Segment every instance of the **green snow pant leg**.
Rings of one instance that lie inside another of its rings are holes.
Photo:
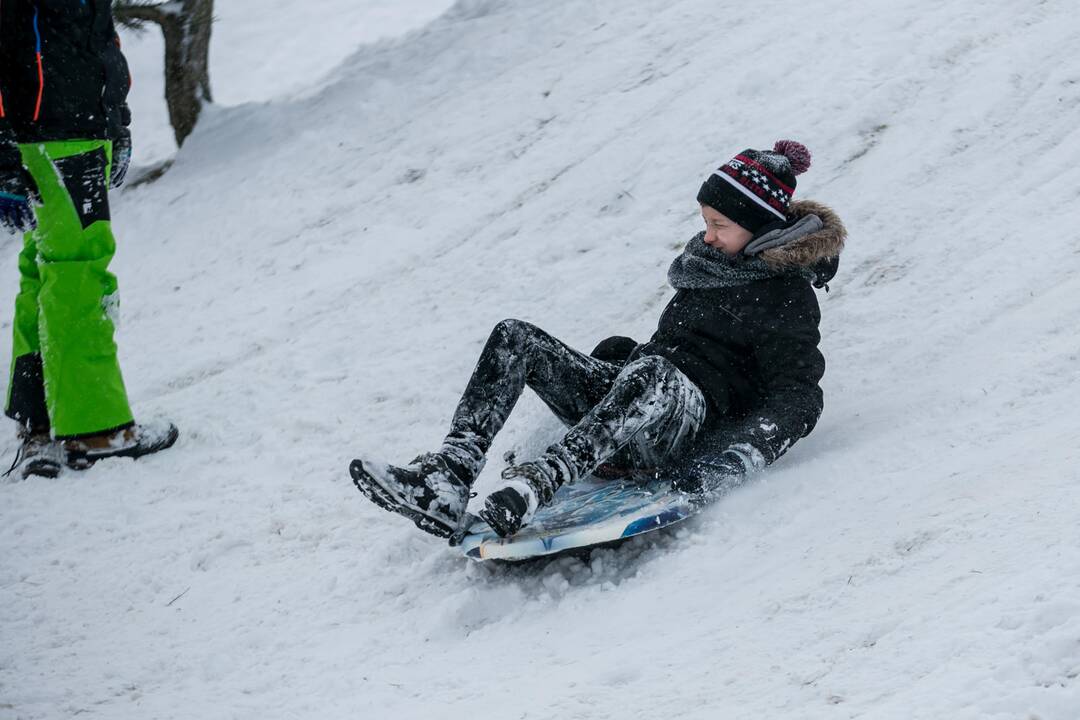
[[[75,140],[20,145],[23,162],[37,184],[42,204],[35,209],[38,225],[28,239],[36,251],[37,288],[36,303],[31,301],[34,284],[29,263],[23,271],[23,257],[19,258],[23,281],[16,303],[14,366],[27,354],[40,353],[45,403],[53,434],[60,438],[78,437],[125,427],[133,421],[119,366],[111,316],[117,305],[117,278],[107,269],[116,249],[111,229],[107,195],[112,143],[102,140]],[[37,345],[35,349],[31,327],[36,313]],[[23,252],[26,260],[30,258],[29,248]],[[16,404],[13,397],[9,402],[9,410]]]

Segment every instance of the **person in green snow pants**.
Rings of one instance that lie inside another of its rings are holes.
[[[6,406],[8,415],[42,429],[50,425],[56,437],[73,438],[127,427],[133,420],[119,366],[110,310],[116,307],[117,279],[107,268],[115,250],[104,185],[93,180],[97,176],[106,177],[111,157],[110,141],[60,141],[20,146],[23,163],[36,184],[42,202],[37,211],[37,227],[24,236],[24,248],[19,258],[20,288],[15,303],[12,375]],[[74,171],[76,197],[67,190],[62,172]]]
[[[18,423],[22,446],[11,471],[21,466],[23,475],[57,476],[63,467],[83,470],[103,458],[117,456],[137,457],[172,446],[178,431],[169,423],[135,424],[118,362],[114,331],[118,306],[117,279],[108,269],[115,250],[107,191],[124,181],[131,149],[126,96],[130,82],[107,0],[3,1],[0,8],[0,224],[24,236],[19,260],[20,284],[15,303],[12,362],[4,412]]]

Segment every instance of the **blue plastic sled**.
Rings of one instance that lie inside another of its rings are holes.
[[[507,539],[499,538],[484,522],[477,520],[461,540],[460,547],[469,558],[476,560],[522,560],[605,544],[667,527],[691,516],[700,509],[700,504],[692,502],[687,495],[672,490],[670,478],[646,480],[587,478],[559,490],[550,506],[540,510],[532,522],[515,535]]]

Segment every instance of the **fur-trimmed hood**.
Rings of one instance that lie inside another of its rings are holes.
[[[776,268],[797,266],[809,268],[817,274],[814,285],[821,287],[835,275],[838,265],[838,260],[847,236],[847,232],[841,220],[833,210],[824,204],[808,200],[802,200],[791,203],[788,212],[789,219],[793,221],[810,214],[817,215],[824,225],[820,230],[801,237],[788,244],[763,251],[759,256],[770,266]]]

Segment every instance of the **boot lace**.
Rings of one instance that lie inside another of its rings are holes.
[[[9,469],[0,476],[5,478],[11,475],[20,464],[24,456],[24,450],[25,444],[20,444],[19,448],[18,448],[13,462]]]

